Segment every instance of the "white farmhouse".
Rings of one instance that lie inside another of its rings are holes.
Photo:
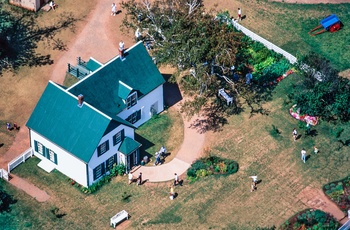
[[[114,164],[124,164],[128,170],[141,162],[139,150],[141,144],[134,140],[134,130],[153,116],[164,110],[163,85],[165,81],[143,45],[140,41],[125,52],[125,58],[121,59],[117,56],[105,64],[96,63],[97,69],[82,80],[69,88],[67,88],[50,81],[26,124],[30,132],[30,143],[35,155],[42,160],[38,165],[49,172],[56,169],[85,187],[89,186],[98,180],[109,171]]]

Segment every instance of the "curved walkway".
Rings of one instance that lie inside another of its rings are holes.
[[[201,152],[204,145],[205,138],[205,134],[201,134],[195,129],[191,127],[191,123],[199,117],[194,117],[190,120],[186,120],[183,116],[184,126],[184,140],[176,156],[173,160],[168,163],[162,165],[156,166],[142,166],[133,172],[133,176],[137,177],[141,171],[144,182],[146,180],[150,182],[162,182],[172,180],[174,179],[174,173],[177,173],[179,176],[186,172],[186,171],[190,166],[193,161],[200,157]],[[179,109],[179,105],[176,103],[175,108]]]

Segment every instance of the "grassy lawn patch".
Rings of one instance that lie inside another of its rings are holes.
[[[142,144],[141,151],[141,156],[146,156],[153,157],[153,163],[155,153],[159,151],[161,146],[164,145],[170,155],[165,158],[167,162],[174,158],[183,140],[184,133],[183,128],[183,123],[182,118],[180,114],[177,110],[173,109],[168,109],[158,115],[153,116],[153,118],[143,125],[136,130],[135,135],[135,139]]]

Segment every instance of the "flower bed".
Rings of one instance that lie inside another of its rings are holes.
[[[328,213],[326,213],[320,210],[311,209],[307,209],[300,212],[295,215],[288,220],[283,224],[281,226],[279,229],[283,230],[296,229],[337,229],[340,225],[336,219]]]
[[[326,195],[327,196],[334,202],[335,202],[340,209],[345,213],[349,210],[350,210],[350,176],[349,176],[344,179],[340,181],[336,182],[332,182],[323,186],[323,190]]]
[[[227,175],[235,173],[238,171],[238,163],[232,160],[222,158],[214,156],[211,156],[206,158],[202,158],[194,162],[188,170],[187,173],[188,178],[190,181],[194,181],[200,178],[212,175]]]
[[[310,116],[306,114],[300,114],[300,109],[297,108],[296,105],[293,105],[290,109],[289,111],[292,117],[293,117],[298,120],[308,123],[313,126],[317,125],[318,121],[318,117],[314,116]]]

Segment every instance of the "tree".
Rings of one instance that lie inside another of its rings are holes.
[[[300,108],[302,113],[303,113],[315,116],[320,116],[327,120],[335,120],[348,121],[350,118],[350,80],[338,76],[338,71],[331,66],[330,62],[314,53],[312,53],[302,58],[299,65],[303,68],[302,74],[304,75],[302,79],[296,82],[292,92],[289,96]],[[307,71],[303,67],[306,63],[309,67]],[[320,72],[316,75],[314,74],[318,71]]]
[[[13,198],[13,197],[5,192],[2,188],[1,186],[0,189],[0,213],[5,211],[8,212],[11,210],[10,207],[10,205],[15,203],[18,201],[14,199]]]
[[[215,19],[217,12],[212,9],[210,14],[205,13],[201,0],[157,0],[150,2],[146,0],[139,2],[133,0],[121,3],[126,12],[122,27],[123,30],[139,30],[145,43],[151,44],[152,48],[151,53],[159,64],[166,64],[176,67],[177,71],[171,81],[179,83],[187,97],[181,108],[189,117],[201,112],[206,118],[198,122],[198,125],[209,127],[218,127],[226,122],[225,115],[241,112],[240,96],[248,95],[255,91],[248,87],[242,82],[234,82],[230,80],[237,62],[237,55],[239,50],[244,44],[241,39],[245,36],[225,23],[230,20],[226,16],[226,21]],[[225,101],[218,99],[217,93],[219,88],[225,88],[231,96],[235,98],[233,106],[227,106]]]
[[[5,70],[16,70],[21,66],[38,66],[47,64],[51,64],[54,62],[50,59],[50,55],[42,55],[36,52],[37,43],[41,41],[45,42],[54,49],[65,49],[65,46],[61,40],[54,37],[60,31],[67,28],[74,29],[74,22],[77,20],[70,14],[62,14],[57,22],[53,25],[41,27],[37,24],[38,15],[28,11],[21,9],[17,7],[7,11],[0,2],[0,75]]]

